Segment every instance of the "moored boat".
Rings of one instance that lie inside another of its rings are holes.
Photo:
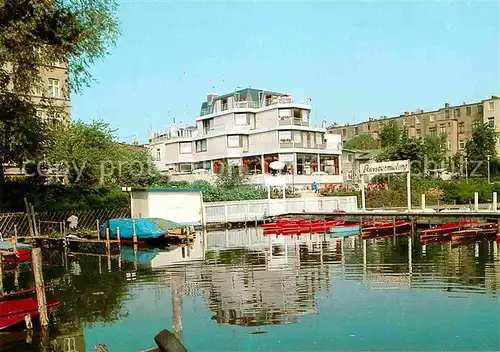
[[[134,232],[135,232],[138,242],[143,242],[155,240],[167,239],[169,234],[168,230],[162,230],[150,220],[144,219],[121,218],[119,219],[112,219],[105,222],[102,226],[99,235],[101,239],[106,239],[106,229],[109,229],[109,237],[114,240],[117,239],[117,228],[119,228],[120,235],[120,239],[124,241],[132,241]]]
[[[22,298],[24,299],[9,300],[0,302],[0,330],[15,326],[20,323],[25,321],[25,316],[29,314],[32,318],[38,316],[38,304],[36,298]],[[55,300],[47,302],[47,307],[50,308],[57,306],[60,302]]]
[[[388,235],[394,233],[394,231],[397,233],[406,232],[411,229],[412,221],[399,220],[395,222],[388,222],[374,225],[374,226],[363,228],[363,235],[377,236],[382,235]]]
[[[460,220],[461,221],[447,223],[434,226],[426,230],[420,231],[420,238],[425,238],[429,237],[438,236],[451,233],[466,228],[471,227],[472,224],[477,223],[477,221],[473,222],[472,221]]]

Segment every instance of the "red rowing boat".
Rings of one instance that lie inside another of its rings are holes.
[[[437,225],[430,228],[426,230],[420,231],[420,238],[423,238],[443,235],[457,231],[461,229],[470,227],[472,223],[477,223],[477,221],[472,222],[464,220],[459,220],[461,221]]]
[[[25,298],[23,299],[11,300],[0,302],[0,331],[7,328],[18,324],[24,321],[26,315],[28,314],[32,317],[38,316],[38,304],[36,298]],[[55,300],[47,303],[47,307],[50,308],[57,306],[60,302]]]
[[[386,222],[374,225],[374,226],[363,228],[363,235],[372,235],[370,236],[387,235],[393,233],[395,226],[396,233],[407,232],[411,229],[412,221],[399,220],[395,222]]]

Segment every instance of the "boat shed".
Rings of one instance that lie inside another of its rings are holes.
[[[183,225],[201,225],[203,222],[203,190],[190,188],[137,188],[123,187],[122,190],[130,194],[130,206],[132,218],[161,218],[173,221]]]

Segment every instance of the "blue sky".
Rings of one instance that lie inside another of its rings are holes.
[[[146,143],[150,131],[164,130],[173,118],[192,125],[207,93],[214,91],[221,94],[231,92],[238,86],[266,89],[291,93],[295,100],[303,101],[312,98],[313,122],[319,125],[324,118],[327,122],[351,123],[366,120],[369,116],[394,115],[420,108],[427,110],[439,108],[447,102],[453,104],[480,100],[500,93],[500,6],[498,2],[435,1],[406,3],[400,2],[202,2],[141,1],[121,0],[118,14],[122,33],[115,48],[110,49],[111,55],[95,65],[91,71],[97,81],[81,95],[72,97],[72,118],[87,121],[99,117],[116,127],[119,139],[130,142],[136,139]]]

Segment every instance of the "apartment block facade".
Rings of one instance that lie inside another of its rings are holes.
[[[414,112],[406,112],[400,116],[375,119],[369,119],[368,121],[351,125],[347,124],[342,126],[334,125],[328,128],[329,133],[340,134],[343,142],[347,141],[355,136],[363,134],[371,134],[375,139],[379,140],[379,134],[383,126],[393,121],[406,128],[410,137],[422,138],[428,135],[438,135],[445,132],[448,136],[447,147],[447,152],[449,156],[464,151],[466,141],[471,139],[473,126],[478,123],[488,123],[495,127],[496,132],[500,132],[500,97],[492,96],[491,98],[477,102],[452,106],[446,103],[444,107],[435,110],[426,112],[420,109]],[[497,141],[497,150],[500,154],[500,145]]]
[[[328,134],[325,127],[314,127],[311,122],[311,104],[298,103],[288,94],[248,88],[223,95],[209,94],[201,107],[200,114],[196,119],[196,126],[184,128],[173,126],[165,133],[155,135],[150,139],[149,150],[159,170],[178,180],[191,180],[210,177],[216,174],[226,165],[246,170],[252,176],[251,180],[256,183],[264,182],[262,176],[273,174],[288,184],[303,185],[314,183],[342,183],[340,158],[341,154],[341,144],[340,135]],[[269,167],[273,161],[281,161],[284,166],[279,172]]]

